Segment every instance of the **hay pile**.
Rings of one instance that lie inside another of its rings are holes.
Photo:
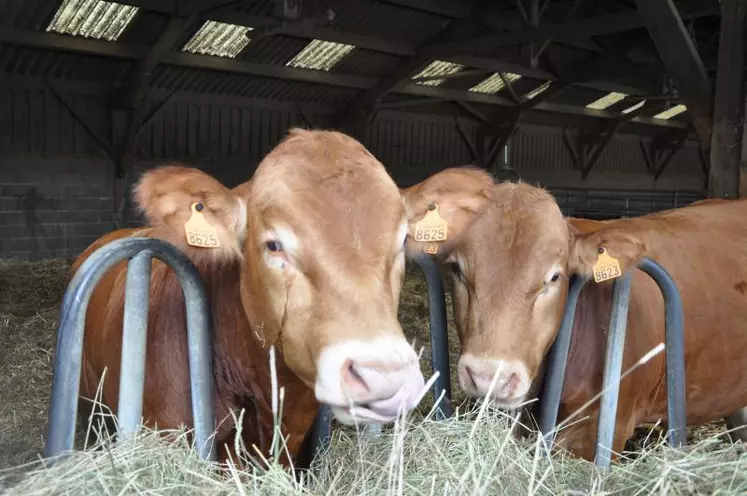
[[[77,453],[65,463],[46,470],[37,462],[29,465],[43,448],[50,389],[56,318],[70,261],[59,259],[40,262],[0,261],[0,469],[28,463],[20,468],[0,473],[0,489],[14,486],[7,494],[115,494],[147,491],[156,494],[368,494],[562,494],[621,492],[627,494],[655,492],[740,494],[747,493],[747,457],[743,447],[730,445],[722,440],[723,427],[719,424],[691,431],[691,440],[700,440],[697,445],[681,452],[668,450],[659,437],[646,430],[628,446],[645,448],[643,454],[604,473],[599,473],[587,462],[556,457],[549,463],[536,456],[536,448],[531,441],[518,441],[509,436],[509,420],[499,412],[486,411],[475,423],[475,412],[458,387],[455,375],[459,346],[451,315],[451,302],[447,293],[454,406],[463,403],[461,417],[435,423],[427,417],[434,400],[428,395],[410,420],[385,430],[384,438],[360,441],[352,429],[336,429],[330,452],[318,460],[315,475],[300,482],[274,464],[269,471],[259,470],[222,474],[196,458],[185,441],[169,446],[148,430],[143,431],[134,444],[105,445],[100,449]],[[399,315],[407,336],[424,348],[421,367],[426,377],[431,376],[426,281],[417,268],[410,267],[403,289]]]
[[[437,422],[428,419],[414,423],[404,420],[377,439],[360,439],[343,431],[336,431],[329,451],[317,459],[314,472],[297,477],[273,463],[268,470],[253,468],[242,470],[232,468],[221,473],[216,467],[199,460],[181,435],[178,445],[168,445],[150,431],[142,431],[135,443],[107,444],[97,451],[79,452],[50,469],[38,468],[8,491],[8,495],[88,494],[107,495],[142,493],[166,495],[211,494],[257,494],[280,495],[334,494],[345,495],[378,494],[508,494],[544,495],[549,494],[745,494],[747,490],[747,453],[739,445],[727,446],[716,440],[707,440],[685,450],[672,450],[659,444],[631,461],[624,461],[605,471],[600,471],[587,462],[556,456],[548,460],[543,458],[536,445],[516,440],[509,432],[511,421],[499,412],[487,410]]]

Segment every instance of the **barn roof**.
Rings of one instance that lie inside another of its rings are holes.
[[[660,129],[686,129],[691,125],[689,113],[665,70],[632,0],[524,0],[512,1],[460,0],[333,0],[279,1],[181,0],[0,0],[0,72],[59,81],[88,82],[140,97],[153,89],[230,95],[324,105],[342,117],[353,117],[361,110],[379,108],[462,116],[488,124],[510,118],[519,109],[526,121],[576,126],[600,119],[619,122],[637,133]],[[675,4],[713,79],[718,28],[719,3],[714,1],[678,0]]]

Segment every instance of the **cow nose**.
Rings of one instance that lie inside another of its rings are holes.
[[[526,366],[521,362],[487,358],[480,358],[470,355],[465,355],[460,360],[458,371],[459,381],[462,388],[473,396],[484,397],[489,396],[499,407],[514,407],[523,400],[531,385]],[[495,382],[491,391],[491,385],[495,376]]]
[[[376,341],[345,343],[331,346],[322,353],[315,389],[317,400],[332,406],[336,418],[345,424],[362,423],[387,423],[393,421],[402,412],[406,413],[416,407],[421,395],[425,382],[419,366],[418,358],[411,346],[404,340],[381,340]]]

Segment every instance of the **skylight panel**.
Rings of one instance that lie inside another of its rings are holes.
[[[533,98],[547,90],[550,86],[552,81],[548,81],[534,89],[522,96],[525,98],[528,99],[533,99]]]
[[[252,41],[245,35],[254,28],[214,21],[206,21],[197,32],[185,45],[182,50],[192,53],[230,58],[234,58]]]
[[[356,46],[352,45],[314,39],[285,65],[291,67],[324,71],[328,71],[333,67]]]
[[[412,77],[412,79],[424,78],[425,77],[444,76],[456,73],[460,71],[464,68],[464,65],[443,61],[436,60],[432,62],[419,73]],[[438,86],[446,80],[444,79],[431,79],[424,81],[416,81],[416,84],[431,86]]]
[[[667,120],[686,111],[687,107],[682,104],[678,104],[660,113],[655,115],[654,118],[659,119]]]
[[[101,0],[64,0],[47,27],[45,31],[108,41],[116,41],[135,16],[139,8]]]
[[[623,114],[627,114],[636,110],[643,106],[646,102],[646,100],[641,100],[640,102],[630,107],[623,110],[622,111]]]
[[[502,90],[506,85],[504,82],[503,77],[510,83],[521,78],[520,75],[512,73],[504,73],[502,79],[499,73],[495,73],[469,89],[469,91],[490,94],[494,94]]]
[[[586,109],[603,110],[617,103],[627,97],[627,95],[623,93],[615,92],[611,92],[606,95],[586,105]]]

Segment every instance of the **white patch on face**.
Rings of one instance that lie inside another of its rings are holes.
[[[235,232],[240,244],[243,243],[246,234],[247,220],[247,209],[246,205],[242,199],[236,198],[238,206],[237,205]]]
[[[325,348],[318,358],[315,394],[318,401],[330,405],[336,418],[343,423],[391,422],[397,415],[390,410],[400,405],[406,412],[415,407],[414,402],[423,388],[424,380],[419,368],[417,356],[410,344],[403,338],[388,336],[384,336],[369,340],[349,340]],[[344,384],[343,373],[350,363],[355,365],[356,372],[365,383],[365,388],[360,389],[351,395]]]
[[[406,217],[404,218],[401,223],[396,235],[395,240],[395,244],[394,248],[395,252],[403,249],[407,234],[408,225]]]

